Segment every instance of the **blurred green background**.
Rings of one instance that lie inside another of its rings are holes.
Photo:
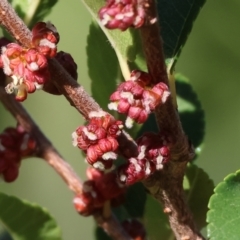
[[[240,87],[240,32],[238,24],[240,20],[240,0],[222,1],[208,0],[195,23],[193,30],[183,50],[179,61],[176,66],[176,71],[184,74],[189,78],[201,101],[203,109],[205,110],[206,126],[205,142],[200,156],[197,160],[197,164],[204,169],[217,184],[229,173],[234,172],[240,168],[239,158],[240,152],[240,113],[239,109],[240,97],[239,91]],[[94,222],[91,217],[85,218],[78,215],[73,208],[72,201],[73,196],[59,176],[44,161],[37,159],[30,159],[23,162],[18,180],[12,184],[0,183],[0,190],[7,193],[39,204],[47,208],[56,219],[60,226],[65,240],[94,239]],[[39,91],[29,96],[24,105],[44,132],[84,180],[86,165],[79,150],[73,147],[71,143],[71,134],[77,127],[83,123],[83,119],[77,112],[63,97],[49,95]],[[90,79],[88,75],[86,49],[86,39],[91,21],[91,17],[79,0],[60,1],[52,12],[45,20],[50,20],[57,28],[61,37],[59,49],[71,53],[78,65],[79,81],[90,93]],[[0,131],[10,125],[14,126],[16,121],[8,114],[0,104]]]

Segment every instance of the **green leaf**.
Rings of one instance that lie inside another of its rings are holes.
[[[0,193],[0,220],[4,225],[12,236],[14,240],[62,240],[60,229],[51,215],[44,209],[34,204],[24,201],[12,196],[9,196],[3,193]]]
[[[147,194],[145,189],[141,183],[136,183],[128,188],[126,196],[126,199],[124,203],[124,206],[126,210],[132,218],[142,218],[144,214],[144,210],[147,198]]]
[[[101,227],[97,226],[96,225],[95,231],[95,235],[97,240],[112,240],[104,231]]]
[[[143,215],[144,224],[146,228],[148,235],[149,239],[157,240],[160,239],[175,239],[171,237],[172,235],[172,231],[169,225],[168,219],[165,213],[163,212],[162,207],[152,196],[148,194],[147,196],[147,200],[145,205],[144,216]]]
[[[128,30],[123,32],[119,30],[108,30],[100,24],[98,17],[98,13],[99,9],[105,5],[105,0],[83,0],[87,8],[95,19],[99,24],[99,25],[106,35],[111,45],[115,51],[119,62],[122,73],[125,79],[129,78],[130,71],[129,69],[128,62],[137,62],[134,64],[142,67],[140,68],[147,68],[144,62],[142,50],[140,37],[138,31],[134,29]]]
[[[53,8],[56,4],[59,1],[57,0],[31,0],[31,8],[29,9],[32,9],[32,16],[28,13],[24,20],[29,27],[31,29],[37,22],[42,21],[43,21],[46,16],[50,14]],[[35,6],[32,5],[35,4]],[[38,5],[37,3],[38,1]],[[28,19],[27,17],[28,15]]]
[[[202,169],[193,164],[189,164],[187,168],[186,173],[184,180],[184,188],[186,193],[187,199],[188,204],[194,217],[194,221],[195,221],[198,227],[198,229],[202,229],[203,228],[207,225],[206,220],[206,216],[208,209],[208,203],[210,198],[213,193],[214,185],[213,181],[209,178],[208,174]]]
[[[96,23],[91,23],[89,33],[87,40],[87,45],[88,67],[89,75],[91,79],[91,86],[92,94],[94,98],[100,105],[103,109],[107,110],[107,106],[109,102],[109,98],[112,93],[116,90],[117,83],[121,82],[119,74],[118,62],[115,54],[113,49],[102,31]]]
[[[157,0],[158,15],[160,19],[161,35],[162,36],[164,45],[163,46],[166,59],[172,59],[172,61],[169,60],[172,66],[176,60],[176,57],[179,56],[181,50],[186,41],[188,36],[192,29],[193,23],[198,15],[200,10],[203,6],[206,0],[190,0],[186,1],[172,0]]]
[[[51,11],[51,10],[58,0],[9,0],[9,1],[22,20],[31,28],[32,28],[35,23],[44,19],[44,17],[48,15]]]
[[[196,93],[193,89],[189,82],[187,78],[180,74],[175,74],[176,86],[177,96],[178,108],[183,128],[185,132],[193,144],[196,150],[196,153],[200,152],[201,148],[201,145],[203,141],[205,132],[205,122],[204,117],[205,115],[200,102]]]
[[[207,229],[208,233],[208,237],[212,240],[239,240],[240,234],[240,227],[239,229],[240,221],[239,217],[240,215],[240,169],[236,173],[228,175],[223,182],[219,183],[214,190],[214,194],[211,198],[208,205],[210,210],[207,214],[207,222],[209,223]]]

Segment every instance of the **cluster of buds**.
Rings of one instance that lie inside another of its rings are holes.
[[[103,208],[104,204],[108,201],[110,201],[112,206],[117,206],[121,204],[124,198],[125,188],[119,186],[116,180],[116,175],[113,171],[105,174],[104,173],[93,168],[87,168],[87,174],[88,180],[83,183],[83,188],[82,193],[76,195],[73,201],[75,208],[81,215],[88,216],[99,210]]]
[[[70,54],[62,51],[58,51],[55,57],[55,58],[62,66],[71,76],[74,80],[77,80],[78,76],[77,69],[77,65],[74,60]],[[62,94],[54,84],[52,81],[48,81],[44,84],[43,89],[44,91],[55,95],[60,95]]]
[[[144,24],[145,20],[145,10],[143,6],[143,0],[107,0],[106,5],[99,10],[98,14],[102,24],[107,28],[110,29],[119,29],[123,31],[130,27],[138,28],[142,26]]]
[[[128,115],[125,123],[128,128],[132,127],[134,120],[138,123],[144,123],[147,119],[149,114],[154,110],[156,106],[165,102],[170,94],[169,90],[167,85],[161,82],[152,87],[150,87],[151,82],[151,78],[149,74],[136,70],[132,71],[130,80],[124,82],[119,85],[117,89],[110,97],[110,101],[113,101],[107,106],[111,110],[115,110],[119,112]]]
[[[169,143],[164,135],[160,134],[150,133],[145,133],[142,137],[137,140],[138,146],[138,151],[139,153],[137,157],[128,159],[128,163],[123,165],[118,168],[118,177],[120,182],[126,185],[131,185],[146,178],[157,170],[161,170],[166,162],[167,163],[170,158],[170,154]]]
[[[0,134],[0,174],[6,182],[10,182],[14,181],[17,177],[19,172],[19,168],[21,163],[21,159],[32,154],[35,148],[36,144],[34,140],[30,137],[29,133],[25,132],[23,128],[21,126],[17,126],[17,128],[9,128],[5,129],[3,133]]]
[[[105,112],[101,111],[99,112],[91,112],[89,115],[89,122],[87,126],[80,126],[72,135],[73,141],[73,145],[78,147],[86,153],[86,158],[87,162],[95,168],[101,170],[110,169],[113,164],[113,160],[116,160],[117,156],[116,153],[119,145],[117,141],[117,137],[121,134],[121,130],[123,127],[122,122],[116,120],[110,115]]]
[[[128,219],[124,221],[123,220],[122,225],[124,229],[129,235],[133,240],[145,240],[146,238],[146,231],[143,225],[139,220],[135,219]]]
[[[19,101],[24,101],[27,97],[27,93],[33,93],[37,89],[41,89],[46,81],[48,80],[50,75],[48,69],[48,63],[47,59],[55,56],[57,51],[57,44],[59,40],[59,35],[57,32],[55,27],[50,23],[38,22],[32,30],[32,46],[28,48],[23,47],[15,43],[10,43],[2,47],[1,52],[0,63],[0,67],[2,67],[5,74],[6,75],[12,78],[12,80],[6,87],[6,92],[9,93],[16,92],[16,99]]]

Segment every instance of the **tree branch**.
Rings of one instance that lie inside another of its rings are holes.
[[[162,203],[164,209],[168,209],[169,222],[177,240],[204,239],[196,228],[192,215],[186,203],[183,188],[183,178],[187,163],[194,157],[194,151],[187,137],[184,133],[177,110],[175,108],[173,99],[169,98],[166,103],[156,108],[155,112],[157,123],[160,129],[167,133],[171,143],[171,159],[168,164],[165,165],[163,171],[156,172],[147,179],[143,181],[144,185],[157,200]],[[163,82],[169,86],[169,82],[165,64],[162,41],[160,37],[159,21],[157,21],[149,26],[143,26],[140,30],[144,51],[149,73],[152,77],[154,83]],[[146,0],[145,3],[147,7],[147,16],[151,19],[157,20],[157,8],[154,0]]]

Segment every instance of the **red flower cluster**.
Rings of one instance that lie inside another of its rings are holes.
[[[21,163],[21,159],[24,157],[31,155],[31,154],[35,148],[35,144],[36,145],[34,140],[30,138],[30,135],[26,132],[24,130],[21,126],[16,127],[18,128],[6,128],[2,134],[0,134],[0,173],[3,177],[6,182],[10,182],[14,181],[17,177],[19,172],[19,168]]]
[[[72,134],[73,140],[73,145],[78,147],[83,150],[86,154],[86,159],[89,164],[98,169],[103,170],[111,168],[114,160],[117,158],[116,152],[118,148],[118,143],[116,139],[120,134],[123,126],[121,121],[117,121],[110,115],[104,112],[91,112],[89,118],[90,118],[89,122],[87,126],[81,126]]]
[[[114,172],[110,172],[105,174],[104,173],[93,168],[87,168],[87,176],[89,180],[85,181],[83,185],[83,192],[75,196],[73,202],[76,210],[82,215],[87,216],[102,208],[106,201],[111,201],[111,204],[115,206],[120,204],[122,202],[123,196],[125,192],[125,188],[119,186],[116,181],[116,176]]]
[[[102,23],[106,28],[111,29],[117,29],[117,28],[123,31],[130,27],[138,28],[142,26],[144,24],[145,18],[145,11],[141,0],[107,0],[107,1],[106,5],[99,10],[99,17]]]
[[[34,27],[32,31],[32,48],[25,48],[15,43],[11,43],[4,46],[2,48],[1,56],[0,61],[0,65],[3,69],[4,73],[12,78],[12,82],[7,85],[6,88],[7,93],[11,93],[16,91],[16,99],[19,101],[24,101],[27,97],[27,93],[33,93],[37,89],[41,89],[43,85],[49,78],[49,72],[47,66],[48,65],[47,58],[51,58],[55,56],[57,51],[57,44],[59,40],[59,36],[56,29],[53,25],[49,23],[39,22]]]
[[[134,120],[138,123],[142,123],[146,121],[150,113],[154,110],[156,106],[165,102],[170,94],[169,90],[167,85],[161,82],[157,84],[151,88],[149,85],[151,83],[151,79],[148,73],[135,70],[131,74],[130,80],[124,82],[119,85],[116,92],[115,92],[109,97],[112,102],[108,106],[110,110],[115,110],[128,116],[125,123],[128,128],[132,127]]]
[[[77,80],[78,76],[77,69],[77,65],[74,60],[70,54],[63,51],[58,51],[55,57],[55,58],[62,66],[72,77],[73,79]],[[51,94],[57,95],[61,95],[62,94],[54,84],[52,81],[48,81],[44,83],[43,90]]]
[[[146,178],[154,172],[163,168],[164,164],[167,163],[170,158],[170,150],[168,146],[168,142],[164,136],[159,134],[151,133],[145,133],[142,137],[137,140],[138,146],[139,155],[135,158],[129,158],[128,163],[119,167],[118,172],[119,181],[124,184],[129,185],[133,184]]]

